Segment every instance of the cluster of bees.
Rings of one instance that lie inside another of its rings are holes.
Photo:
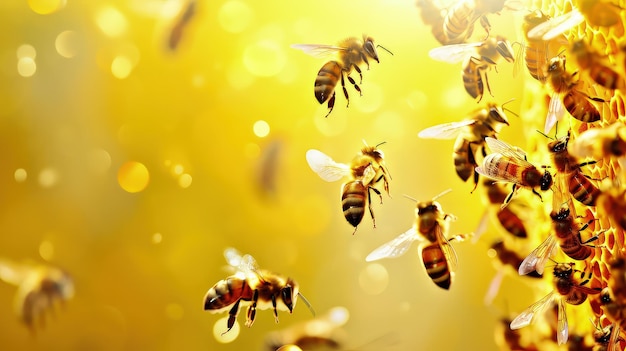
[[[546,268],[551,270],[552,291],[511,319],[503,318],[504,330],[496,337],[503,350],[536,350],[549,348],[548,344],[567,344],[569,350],[623,350],[626,324],[626,264],[623,248],[626,225],[626,188],[622,183],[622,170],[626,154],[626,125],[622,122],[626,112],[621,94],[626,87],[626,43],[620,43],[606,31],[623,32],[623,12],[621,7],[607,0],[579,0],[560,5],[549,3],[533,7],[516,0],[464,0],[446,7],[433,0],[418,0],[422,19],[442,46],[430,50],[431,59],[452,63],[463,62],[462,78],[466,93],[480,105],[463,120],[434,126],[421,131],[420,138],[456,139],[453,149],[454,170],[463,181],[473,179],[475,191],[480,186],[493,219],[504,235],[490,246],[490,254],[502,267],[511,266],[520,274],[542,282]],[[448,237],[448,227],[454,216],[444,212],[437,200],[445,192],[428,201],[416,201],[416,221],[412,228],[372,251],[365,261],[397,257],[406,253],[414,241],[420,241],[419,253],[428,276],[440,289],[450,289],[457,260],[451,241],[463,239],[467,236]],[[342,185],[342,210],[347,222],[357,229],[368,209],[375,228],[371,198],[372,192],[382,201],[384,192],[389,194],[390,175],[379,147],[366,144],[349,164],[336,162],[322,151],[310,149],[305,157],[312,171],[327,182],[349,179]],[[536,104],[541,105],[543,130],[536,135],[545,148],[534,153],[550,155],[551,164],[534,164],[523,149],[497,138],[501,129],[509,124],[504,104],[482,101],[486,90],[492,96],[487,73],[501,61],[515,63],[514,75],[529,75],[525,82],[537,93]],[[230,308],[229,329],[242,300],[249,304],[246,326],[252,324],[256,308],[284,309],[291,312],[299,294],[295,282],[258,270],[248,261],[241,270],[249,274],[230,277],[218,283],[205,297],[205,309],[220,313]],[[315,81],[315,97],[320,104],[327,103],[329,116],[335,105],[335,91],[339,82],[347,102],[349,97],[346,80],[361,94],[359,84],[349,75],[355,70],[362,80],[360,65],[380,60],[373,39],[365,35],[362,40],[350,38],[335,46],[300,44],[291,46],[314,56],[336,53],[338,58],[323,65]],[[507,38],[493,34],[489,16],[504,11],[521,12],[523,38],[516,53]],[[591,306],[592,335],[570,335],[565,305],[580,305],[586,302]],[[552,330],[548,336],[529,338],[520,329],[541,320]],[[548,231],[527,227],[536,208],[547,212],[550,224]],[[489,289],[485,301],[490,303],[496,295],[503,275],[501,269]],[[470,42],[477,22],[485,30],[483,40]],[[534,238],[541,243],[533,251],[525,248]],[[290,344],[278,349],[299,350],[298,345]],[[566,67],[568,57],[578,70]],[[596,172],[597,178],[587,173],[587,168]],[[483,223],[474,240],[485,230]],[[558,135],[553,138],[547,135],[553,130]],[[225,284],[236,288],[224,289]]]

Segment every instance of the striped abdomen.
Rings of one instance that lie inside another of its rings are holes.
[[[588,97],[576,90],[571,90],[563,96],[563,104],[566,108],[569,113],[576,119],[580,121],[589,123],[599,121],[601,118],[600,112],[598,110],[587,98]]]
[[[600,196],[601,192],[593,183],[580,172],[578,171],[572,173],[569,177],[568,182],[569,191],[572,196],[577,200],[583,204],[589,206],[595,206],[598,197]]]
[[[467,1],[463,1],[450,10],[445,17],[443,25],[444,31],[449,43],[458,39],[463,39],[469,36],[473,30],[473,21],[474,13],[473,2]]]
[[[484,69],[484,65],[477,58],[471,57],[466,64],[463,69],[462,75],[465,89],[469,95],[480,100],[482,97],[484,92],[484,88],[483,81],[481,75],[481,71]]]
[[[586,260],[592,253],[592,248],[583,244],[580,239],[579,232],[572,216],[570,215],[569,210],[563,210],[555,214],[554,212],[551,215],[556,236],[559,241],[559,245],[564,253],[573,259],[578,260]]]
[[[344,183],[342,194],[342,207],[345,218],[352,226],[357,227],[363,218],[365,209],[368,199],[368,193],[367,188],[359,179],[345,184]]]
[[[422,247],[422,260],[428,274],[435,284],[444,289],[448,290],[451,284],[451,272],[450,274],[448,263],[439,243],[433,243]]]
[[[206,293],[204,303],[204,309],[214,312],[218,312],[224,309],[229,309],[231,305],[238,301],[240,299],[246,301],[251,301],[253,296],[253,292],[246,280],[234,275],[222,280],[217,283]]]
[[[338,62],[334,61],[330,61],[325,64],[322,67],[319,71],[315,81],[314,88],[315,97],[321,105],[322,104],[331,97],[334,91],[335,87],[341,76],[342,72],[341,66]]]

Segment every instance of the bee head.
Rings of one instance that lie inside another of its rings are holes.
[[[551,219],[554,221],[562,221],[566,219],[570,214],[570,209],[568,208],[562,208],[557,212],[552,212],[550,215]]]
[[[558,263],[554,268],[553,275],[557,278],[566,278],[564,279],[570,278],[573,272],[572,263]]]
[[[376,47],[374,44],[374,40],[373,38],[368,36],[364,36],[364,41],[363,48],[365,52],[367,55],[375,60],[379,63],[379,58],[377,52]]]
[[[551,186],[553,181],[552,179],[552,175],[546,170],[544,174],[541,179],[540,184],[540,189],[543,191],[549,190]]]
[[[294,281],[289,277],[287,284],[280,290],[281,298],[283,302],[288,309],[291,314],[295,305],[295,300],[294,295],[297,295],[297,287]],[[293,293],[295,289],[295,294]]]

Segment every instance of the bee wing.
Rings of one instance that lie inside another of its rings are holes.
[[[551,97],[545,124],[544,129],[544,133],[548,134],[552,128],[556,123],[562,119],[565,113],[565,108],[558,94],[554,93]]]
[[[458,258],[456,252],[454,248],[450,243],[448,239],[446,238],[441,230],[441,226],[438,226],[437,233],[438,241],[443,252],[447,260],[450,272],[455,272],[458,266]]]
[[[474,43],[465,43],[441,46],[430,50],[429,55],[432,59],[443,62],[454,64],[462,62],[465,58],[475,53],[476,53],[476,47],[482,46],[483,42],[476,42]]]
[[[528,38],[532,39],[548,41],[554,39],[568,30],[576,26],[584,21],[584,17],[578,9],[574,8],[569,12],[553,18],[536,26],[528,31]]]
[[[542,274],[545,266],[548,260],[552,255],[557,243],[555,236],[551,234],[544,241],[523,260],[518,269],[518,273],[521,275],[525,275],[533,271],[537,271],[537,273]]]
[[[318,150],[311,149],[306,152],[306,159],[311,169],[323,179],[328,182],[334,182],[350,174],[350,169],[348,165],[336,162],[329,156]]]
[[[224,256],[228,264],[233,267],[239,267],[242,261],[242,255],[237,249],[233,248],[228,248],[224,250]]]
[[[293,44],[289,47],[301,50],[305,53],[314,57],[322,58],[333,54],[337,52],[346,50],[346,48],[337,46],[330,45],[316,44]]]
[[[366,258],[366,262],[370,262],[378,260],[385,258],[393,258],[398,257],[404,255],[414,241],[420,239],[420,238],[414,226],[412,228],[401,234],[392,240],[386,243],[372,251]]]
[[[484,176],[495,180],[509,183],[520,184],[520,180],[515,175],[508,172],[500,172],[497,161],[492,160],[497,157],[502,157],[502,155],[498,153],[493,153],[486,156],[483,160],[483,165],[475,168],[475,171],[479,174]],[[530,164],[522,159],[514,158],[509,157],[508,162],[514,164],[518,165],[520,167],[529,167]]]
[[[546,307],[550,305],[556,295],[553,291],[538,301],[531,305],[516,317],[510,324],[510,328],[513,330],[519,329],[528,325],[531,324],[537,312],[542,312]]]
[[[513,146],[501,140],[491,137],[486,137],[485,140],[489,148],[493,153],[497,153],[514,159],[523,161],[525,164],[530,165],[526,160],[526,155],[525,151],[518,147]]]
[[[464,127],[471,125],[478,121],[471,119],[466,120],[441,124],[426,128],[418,133],[418,137],[425,139],[451,139],[456,137],[462,131]]]
[[[0,257],[0,280],[13,285],[20,285],[28,274],[29,272],[29,267],[24,265],[17,264],[17,263]]]
[[[558,299],[557,322],[557,341],[559,345],[566,344],[568,339],[568,328],[567,317],[565,309],[565,305],[562,297]]]

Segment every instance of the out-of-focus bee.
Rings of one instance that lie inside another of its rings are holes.
[[[516,198],[511,199],[508,203],[506,207],[502,208],[502,204],[505,202],[507,197],[510,192],[506,189],[504,184],[498,183],[490,179],[484,179],[482,183],[485,190],[486,204],[489,208],[486,210],[480,225],[476,232],[475,238],[486,230],[487,222],[489,218],[489,212],[493,210],[496,214],[496,218],[501,227],[510,235],[517,238],[527,238],[527,230],[524,222],[526,217],[522,217],[528,210],[528,205],[523,200]]]
[[[623,9],[611,1],[605,0],[578,0],[577,5],[580,11],[584,16],[588,24],[593,26],[608,27],[614,26],[622,21],[620,13]]]
[[[433,0],[417,0],[416,5],[420,9],[422,21],[425,25],[431,26],[431,32],[436,40],[443,45],[460,43],[463,41],[449,41],[444,32],[444,19],[447,11],[443,9]]]
[[[248,306],[245,326],[251,327],[255,319],[257,309],[273,309],[275,320],[278,324],[278,310],[292,312],[299,296],[310,309],[310,304],[299,292],[299,285],[292,279],[271,272],[264,269],[260,269],[256,261],[252,256],[247,254],[243,256],[235,249],[229,248],[224,251],[224,256],[230,265],[237,268],[237,272],[233,275],[221,280],[208,290],[203,300],[205,309],[212,313],[222,313],[228,310],[229,316],[227,323],[227,329],[223,334],[231,330],[234,325],[241,306]]]
[[[182,39],[185,31],[192,19],[197,15],[198,9],[198,0],[185,0],[181,6],[179,12],[173,20],[170,28],[167,33],[166,44],[168,50],[173,52],[177,50]]]
[[[575,140],[569,144],[568,149],[573,156],[580,158],[587,158],[600,159],[606,157],[621,157],[626,155],[626,126],[622,121],[618,121],[608,126],[601,128],[595,128],[589,129],[579,134]]]
[[[487,87],[487,91],[491,92],[486,71],[497,64],[500,58],[504,58],[507,62],[515,62],[515,55],[509,41],[500,36],[495,37],[491,37],[481,42],[447,45],[435,48],[429,52],[429,56],[434,59],[440,61],[455,64],[459,62],[463,62],[463,67],[462,76],[465,88],[469,95],[480,101],[483,95],[485,86]]]
[[[486,37],[489,37],[491,26],[486,15],[494,13],[499,14],[504,8],[515,10],[517,1],[503,0],[464,0],[458,2],[449,9],[444,18],[444,32],[449,43],[458,42],[464,42],[472,33],[475,22],[479,21],[481,25],[487,33]]]
[[[581,171],[581,167],[587,165],[597,163],[594,161],[579,163],[577,159],[570,154],[568,150],[568,144],[570,137],[570,130],[567,135],[563,137],[553,141],[548,144],[548,149],[557,171],[557,176],[564,177],[570,194],[578,201],[583,204],[589,206],[595,206],[597,199],[601,192]]]
[[[582,122],[591,123],[601,120],[601,115],[599,111],[590,101],[591,100],[598,102],[606,102],[605,100],[595,97],[591,97],[583,92],[575,89],[579,81],[575,78],[577,71],[571,73],[567,71],[565,66],[566,60],[565,56],[560,55],[550,59],[547,68],[547,72],[548,82],[552,88],[553,92],[550,102],[544,132],[548,133],[556,123],[557,121],[561,120],[564,114],[564,108],[569,112],[572,117]]]
[[[0,280],[10,284],[18,286],[15,298],[15,307],[16,313],[25,325],[33,331],[35,331],[38,324],[43,327],[45,322],[45,315],[46,311],[53,311],[56,304],[60,303],[62,304],[74,297],[74,287],[73,280],[69,274],[63,270],[49,265],[40,265],[20,264],[4,259],[0,259]]]
[[[497,294],[501,285],[502,280],[506,272],[506,267],[510,266],[516,273],[523,260],[516,251],[508,248],[503,240],[498,240],[492,244],[488,252],[488,256],[492,258],[496,258],[499,263],[496,274],[490,284],[484,299],[485,305],[490,305]],[[526,275],[526,276],[534,278],[540,278],[543,276],[534,271]]]
[[[599,197],[597,202],[599,207],[612,219],[614,223],[618,225],[621,229],[626,230],[626,189],[614,186],[604,190]]]
[[[323,315],[307,321],[297,324],[286,329],[269,333],[265,339],[265,343],[267,351],[274,351],[278,349],[282,346],[290,344],[306,350],[321,348],[325,347],[328,348],[337,349],[342,346],[345,336],[345,332],[341,327],[349,320],[349,313],[347,309],[343,307],[334,307]]]
[[[541,39],[529,38],[528,33],[535,27],[550,20],[550,17],[539,10],[535,10],[525,16],[522,26],[522,31],[525,37],[525,44],[519,54],[524,54],[524,60],[529,73],[535,79],[543,83],[547,78],[544,68],[547,64],[549,57],[554,57],[557,53],[561,45],[560,40],[555,40],[545,41]],[[516,75],[522,65],[521,60],[517,59],[515,63],[514,74]],[[568,40],[561,38],[566,44]]]
[[[574,7],[570,12],[560,15],[538,24],[527,32],[527,37],[531,39],[549,41],[561,36],[565,32],[573,28],[583,22],[585,18],[581,12]]]
[[[370,199],[370,191],[374,191],[379,196],[382,204],[382,194],[376,187],[382,183],[384,191],[389,195],[389,185],[390,175],[385,165],[383,151],[377,148],[382,144],[371,147],[366,144],[354,158],[349,166],[345,164],[336,162],[330,157],[318,150],[312,149],[307,151],[306,158],[310,168],[324,180],[328,182],[333,182],[350,175],[351,180],[342,185],[342,207],[345,218],[355,228],[355,232],[363,217],[367,205],[375,228],[375,219]]]
[[[543,191],[549,190],[552,185],[552,176],[547,170],[543,173],[533,165],[527,161],[526,153],[521,149],[510,145],[500,140],[489,137],[485,138],[488,147],[493,152],[484,158],[482,166],[477,167],[475,170],[480,174],[493,179],[506,182],[513,183],[513,188],[511,192],[507,197],[503,205],[504,207],[508,203],[517,190],[521,187],[529,188],[534,193],[541,198],[541,196],[534,188],[538,188]]]
[[[571,52],[574,56],[579,67],[588,73],[589,77],[598,84],[608,89],[614,90],[617,89],[624,89],[626,86],[626,82],[620,74],[608,65],[606,57],[603,56],[595,50],[583,39],[579,39],[573,43],[570,49]]]
[[[477,166],[476,155],[480,148],[484,157],[486,155],[484,138],[489,137],[495,137],[503,125],[509,125],[508,120],[501,106],[494,103],[488,103],[487,105],[476,110],[469,114],[468,118],[462,121],[442,124],[427,128],[418,133],[419,138],[448,139],[457,138],[454,146],[453,157],[456,173],[463,181],[467,181],[474,174],[475,189],[478,183],[478,173],[474,172]]]
[[[328,100],[327,106],[329,110],[326,117],[331,113],[334,107],[335,99],[335,87],[340,80],[343,92],[349,106],[349,97],[348,92],[345,86],[345,78],[349,81],[357,91],[361,94],[361,89],[354,79],[350,75],[353,69],[358,73],[362,82],[362,73],[359,65],[365,63],[369,70],[369,59],[372,59],[379,63],[379,58],[376,48],[381,45],[374,46],[374,38],[364,35],[362,41],[355,37],[351,37],[344,40],[336,46],[331,45],[309,44],[295,44],[291,45],[292,48],[299,49],[310,55],[317,57],[321,57],[336,53],[338,55],[337,60],[332,60],[325,63],[319,71],[315,80],[314,89],[315,97],[321,105]]]
[[[496,343],[500,348],[500,350],[507,351],[539,351],[538,347],[532,342],[525,342],[519,330],[513,330],[509,327],[511,320],[507,318],[502,318],[496,325],[496,330],[495,335]]]
[[[428,275],[436,285],[448,291],[452,281],[453,274],[457,266],[457,259],[456,252],[446,237],[449,226],[449,220],[454,219],[452,215],[444,213],[439,203],[434,201],[447,192],[447,191],[428,201],[417,201],[416,212],[416,221],[412,228],[374,250],[365,258],[369,262],[385,258],[394,258],[404,255],[415,240],[421,240],[422,242],[419,248],[420,256]]]
[[[557,243],[566,255],[575,260],[581,261],[587,259],[592,253],[594,248],[588,244],[596,240],[598,236],[593,236],[587,240],[583,241],[579,233],[586,229],[593,220],[591,220],[580,227],[574,220],[569,208],[565,207],[556,211],[552,211],[550,215],[552,221],[554,233],[550,233],[548,237],[534,250],[526,257],[519,267],[519,274],[524,275],[531,272],[536,271],[542,274],[546,263],[553,254]]]
[[[585,286],[590,280],[591,272],[587,277],[583,271],[574,269],[574,263],[558,263],[554,268],[553,274],[554,278],[555,289],[547,295],[526,309],[511,322],[510,327],[515,330],[529,325],[534,319],[538,312],[543,311],[546,307],[551,306],[553,301],[557,300],[558,315],[557,320],[557,341],[559,345],[565,344],[568,339],[568,328],[565,304],[579,305],[586,301],[588,295],[593,294],[600,294],[601,288],[594,288]],[[576,279],[575,274],[580,271],[580,277]]]
[[[595,344],[592,351],[617,351],[619,339],[620,329],[616,323],[610,324],[605,327],[600,326],[600,321],[598,321],[598,325],[596,325],[596,329],[593,333]]]

